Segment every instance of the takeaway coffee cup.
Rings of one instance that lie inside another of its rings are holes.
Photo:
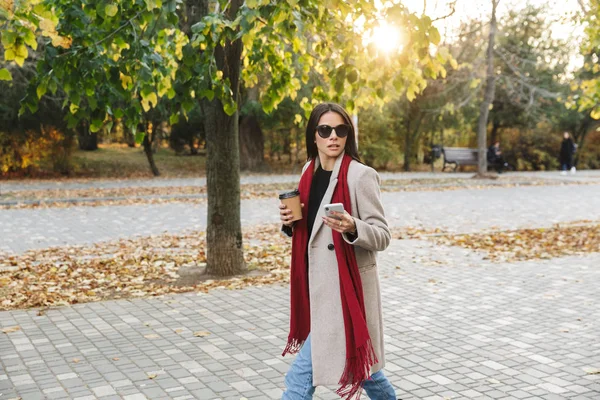
[[[292,221],[297,221],[302,219],[302,212],[300,198],[300,193],[297,189],[292,191],[281,193],[279,194],[279,198],[281,202],[287,206],[292,212],[292,217],[293,215]]]

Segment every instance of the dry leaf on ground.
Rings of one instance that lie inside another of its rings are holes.
[[[77,206],[92,207],[143,204],[159,204],[175,202],[182,202],[200,204],[206,202],[206,186],[166,186],[162,187],[129,187],[107,188],[61,189],[27,190],[5,192],[0,201],[17,201],[19,204],[0,204],[0,209],[15,208],[20,209],[43,208],[65,208]],[[480,181],[469,179],[444,178],[440,179],[390,179],[382,181],[381,190],[385,192],[410,191],[442,191],[472,189],[486,189],[504,187],[513,187],[525,184],[529,186],[556,185],[575,185],[598,184],[593,181],[560,181],[536,178],[517,177],[504,177],[501,183],[490,184],[489,181]],[[241,199],[276,198],[279,192],[292,189],[295,183],[257,183],[259,184],[240,184]],[[76,199],[81,201],[65,203],[64,199]],[[23,203],[23,201],[36,201],[40,203]]]
[[[35,307],[42,307],[73,304],[100,300],[160,295],[193,291],[206,291],[216,288],[238,289],[249,286],[269,284],[277,282],[288,282],[291,247],[291,241],[280,233],[280,226],[275,224],[248,228],[244,232],[244,246],[245,260],[252,275],[243,275],[221,280],[216,279],[200,282],[192,286],[177,286],[179,268],[206,264],[205,243],[205,233],[200,231],[177,234],[167,234],[97,243],[93,245],[60,247],[40,250],[31,250],[21,255],[2,254],[0,258],[0,281],[4,284],[0,310]]]
[[[567,224],[559,224],[549,228],[525,229],[511,231],[454,235],[449,234],[440,236],[427,237],[440,245],[458,246],[470,249],[487,252],[490,260],[496,262],[511,262],[535,259],[546,259],[593,252],[600,252],[600,226],[599,222],[579,221]]]
[[[148,334],[143,336],[146,338],[149,339],[156,339],[160,338],[160,336],[156,334]]]

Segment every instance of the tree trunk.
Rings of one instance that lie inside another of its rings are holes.
[[[576,144],[577,142],[577,152],[575,153],[575,157],[573,162],[576,167],[578,165],[580,156],[584,147],[585,139],[588,133],[593,127],[598,122],[591,117],[591,112],[587,112],[587,113],[579,128],[578,132],[575,132],[573,139]]]
[[[152,142],[151,138],[148,136],[150,135],[146,130],[143,141],[143,145],[144,151],[148,160],[150,168],[154,176],[159,176],[160,173],[156,165],[153,157]],[[152,132],[153,137],[155,133],[155,128],[153,125]]]
[[[128,129],[126,124],[123,124],[123,128],[124,132],[125,140],[129,148],[135,148],[136,146],[135,136],[132,131]]]
[[[87,121],[83,121],[81,125],[77,129],[78,144],[80,149],[86,151],[93,151],[98,149],[98,140],[97,133],[92,133],[89,129],[89,125]]]
[[[480,114],[478,122],[478,132],[477,136],[478,140],[478,175],[482,176],[486,174],[487,170],[487,159],[486,155],[487,141],[487,126],[490,106],[493,102],[495,93],[494,52],[494,44],[497,27],[496,15],[496,11],[499,0],[492,0],[492,15],[490,25],[490,29],[487,53],[487,73],[485,95],[480,107]]]
[[[211,101],[204,99],[200,103],[204,112],[207,150],[206,168],[207,172],[207,195],[208,199],[207,228],[207,274],[212,275],[225,276],[243,273],[246,269],[243,254],[240,209],[240,168],[238,128],[238,118],[237,111],[232,117],[225,113],[221,102],[216,98]],[[215,59],[217,68],[222,71],[224,80],[229,79],[235,100],[239,99],[239,83],[241,64],[242,42],[238,39],[232,42],[225,42],[224,47],[218,46],[215,50]],[[229,19],[233,20],[243,2],[242,0],[232,0],[226,12]],[[205,12],[201,15],[206,15],[209,0],[202,0]]]
[[[240,165],[242,170],[257,170],[264,166],[264,137],[257,118],[252,115],[241,117],[239,124]]]
[[[193,155],[197,155],[198,153],[198,149],[196,146],[196,142],[194,137],[189,137],[188,141],[188,145],[190,149],[190,154]]]
[[[411,123],[411,103],[407,101],[406,106],[406,110],[405,133],[405,139],[404,160],[403,170],[407,172],[410,171],[411,165],[410,167],[411,145],[410,129]]]
[[[500,123],[494,118],[492,122],[492,129],[491,133],[490,142],[491,144],[495,143],[498,139],[498,131],[500,127]]]
[[[152,136],[151,141],[152,147],[152,151],[155,155],[158,150],[161,144],[161,143],[163,136],[162,121],[153,121],[152,124]]]
[[[405,148],[404,171],[410,171],[412,161],[415,160],[415,143],[417,143],[420,135],[420,126],[424,116],[420,111],[419,107],[417,104],[418,98],[408,103],[408,109],[406,121],[405,142]],[[416,125],[412,126],[411,122],[416,120]]]
[[[408,125],[405,134],[405,146],[404,159],[404,163],[403,167],[404,171],[409,172],[411,169],[412,146],[412,136]],[[406,124],[409,125],[411,124]]]
[[[291,152],[291,141],[290,132],[286,130],[282,130],[283,135],[283,154],[288,155],[290,162],[291,162],[292,153]]]
[[[302,163],[299,156],[302,145],[301,139],[300,130],[295,127],[293,127],[294,134],[295,140],[295,160],[296,164]]]

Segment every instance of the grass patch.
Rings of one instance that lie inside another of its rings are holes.
[[[146,155],[140,147],[133,148],[123,145],[113,144],[109,145],[100,145],[97,151],[86,151],[78,150],[73,153],[74,176],[104,177],[132,177],[152,177]],[[205,156],[201,155],[195,156],[178,156],[171,150],[167,148],[159,148],[154,155],[155,162],[162,176],[169,177],[193,177],[205,175]]]

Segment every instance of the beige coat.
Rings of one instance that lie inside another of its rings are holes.
[[[339,275],[335,251],[327,249],[333,242],[331,229],[323,224],[322,217],[324,213],[323,206],[331,202],[341,166],[342,154],[335,162],[329,185],[318,211],[309,242],[309,283],[313,377],[313,385],[338,385],[345,363],[345,333],[341,302]],[[375,170],[356,161],[351,161],[348,173],[348,184],[351,198],[352,210],[346,210],[354,217],[357,228],[357,239],[352,243],[344,234],[344,240],[354,246],[357,261],[362,281],[366,315],[369,333],[379,362],[372,367],[371,375],[384,367],[384,354],[383,325],[380,286],[375,252],[385,250],[389,244],[391,237],[380,198],[380,178]],[[315,169],[320,164],[318,156],[315,163]],[[309,164],[302,169],[305,172]]]

